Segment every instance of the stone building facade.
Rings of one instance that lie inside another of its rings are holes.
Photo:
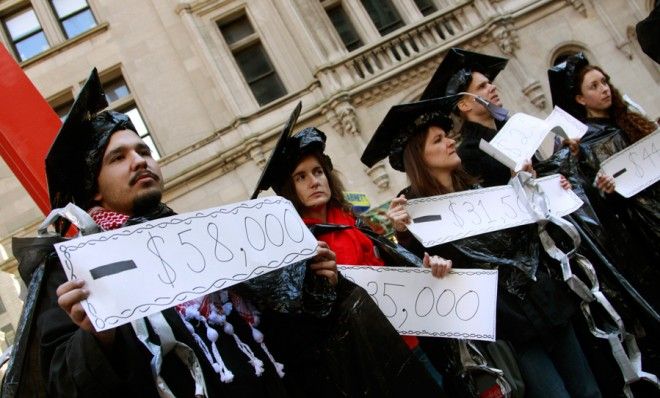
[[[650,117],[660,117],[660,67],[642,53],[636,40],[634,26],[653,8],[654,0],[189,0],[0,0],[0,40],[14,55],[37,88],[59,114],[64,115],[93,66],[99,70],[113,109],[127,111],[142,122],[141,132],[157,149],[166,182],[165,200],[179,213],[247,199],[254,187],[278,133],[293,107],[301,100],[304,106],[297,128],[315,126],[328,134],[328,150],[348,189],[366,193],[374,205],[388,200],[406,184],[405,176],[384,163],[367,170],[358,157],[389,107],[416,99],[448,49],[455,46],[510,58],[509,64],[496,80],[505,104],[510,109],[544,117],[552,108],[546,72],[559,56],[582,49],[593,63],[604,66],[617,86],[645,108]],[[11,256],[11,235],[32,235],[42,215],[4,163],[0,163],[0,262],[3,271],[16,274],[16,262]],[[16,323],[18,300],[0,315],[0,327]],[[0,292],[9,292],[6,281]]]

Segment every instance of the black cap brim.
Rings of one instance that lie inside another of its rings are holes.
[[[399,171],[403,171],[402,161],[403,151],[410,135],[414,133],[414,124],[422,115],[435,115],[432,120],[447,132],[451,130],[452,124],[450,113],[457,96],[446,96],[448,97],[435,98],[411,103],[396,105],[390,109],[372,137],[361,157],[362,163],[370,167],[386,157],[394,156],[398,159],[389,159],[392,166]]]
[[[279,170],[283,163],[283,158],[284,148],[288,138],[296,123],[301,111],[302,106],[302,102],[299,102],[291,114],[281,133],[268,161],[260,177],[256,187],[250,199],[256,199],[261,191],[269,189],[278,180],[278,176],[282,172]]]
[[[76,202],[75,198],[85,197],[84,187],[82,183],[86,171],[86,167],[81,151],[87,150],[90,138],[91,117],[108,105],[96,68],[94,68],[74,102],[70,111],[57,134],[45,159],[49,195],[52,208],[62,207],[69,202]]]
[[[463,70],[470,72],[479,72],[483,74],[492,81],[504,68],[508,61],[507,59],[469,51],[458,48],[451,48],[436,70],[421,96],[419,100],[424,100],[452,95],[456,94],[467,89],[467,84],[459,85],[455,87],[448,87],[452,82],[452,86],[456,85],[457,74]]]

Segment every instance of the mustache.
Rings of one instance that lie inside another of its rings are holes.
[[[133,175],[129,181],[130,186],[134,185],[137,181],[139,179],[145,176],[148,176],[152,178],[156,181],[160,181],[160,177],[154,173],[149,170],[143,170]]]

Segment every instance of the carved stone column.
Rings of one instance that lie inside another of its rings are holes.
[[[515,28],[513,19],[510,17],[504,17],[493,25],[489,30],[489,35],[495,42],[503,53],[509,57],[508,67],[519,82],[522,88],[523,93],[535,107],[541,110],[545,109],[547,101],[541,85],[540,81],[531,77],[522,64],[516,57],[515,52],[520,47],[518,34]]]
[[[623,52],[630,60],[633,57],[632,44],[628,38],[618,30],[612,19],[603,6],[602,1],[598,0],[592,0],[591,3],[599,18],[603,23],[610,34],[615,43],[617,48]]]

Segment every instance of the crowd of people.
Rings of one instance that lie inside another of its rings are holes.
[[[358,220],[343,195],[344,186],[325,149],[327,135],[312,126],[292,134],[299,107],[285,126],[254,193],[270,188],[291,202],[319,242],[315,257],[247,282],[176,306],[136,322],[101,332],[95,330],[81,304],[91,293],[80,280],[67,281],[57,257],[51,252],[21,262],[20,268],[34,270],[34,261],[46,262],[43,292],[36,306],[35,341],[40,381],[26,387],[39,394],[68,397],[401,397],[591,397],[660,394],[657,378],[660,369],[658,293],[653,287],[659,276],[660,200],[657,184],[627,199],[616,193],[616,179],[602,172],[599,163],[657,130],[657,123],[629,107],[605,71],[578,53],[548,70],[553,102],[589,126],[581,140],[558,140],[550,159],[529,159],[519,171],[511,170],[479,150],[480,139],[491,140],[503,126],[507,115],[493,80],[505,67],[508,60],[455,48],[448,52],[418,102],[396,105],[387,113],[361,157],[367,167],[387,157],[392,168],[406,174],[410,183],[391,202],[387,215],[396,231],[396,243],[380,239]],[[72,202],[87,212],[103,232],[174,214],[162,201],[163,181],[159,166],[125,114],[102,110],[106,105],[97,74],[93,72],[65,121],[48,156],[47,171],[52,207],[58,208]],[[568,283],[558,260],[546,251],[536,224],[491,232],[426,248],[407,230],[412,220],[406,205],[412,199],[508,184],[512,178],[524,182],[560,172],[562,188],[575,191],[585,205],[565,219],[583,238],[574,254],[593,268],[606,298],[623,321],[593,324],[597,314],[584,318],[585,302]],[[360,266],[418,266],[430,269],[429,278],[445,278],[454,267],[498,269],[497,342],[487,342],[399,335],[364,290],[342,276],[336,264]],[[613,354],[614,343],[601,335],[638,345],[642,361],[634,376],[621,371],[621,358],[639,364],[636,353]],[[57,231],[64,237],[70,225],[66,219],[57,220]],[[466,354],[486,365],[480,368],[466,366]]]

